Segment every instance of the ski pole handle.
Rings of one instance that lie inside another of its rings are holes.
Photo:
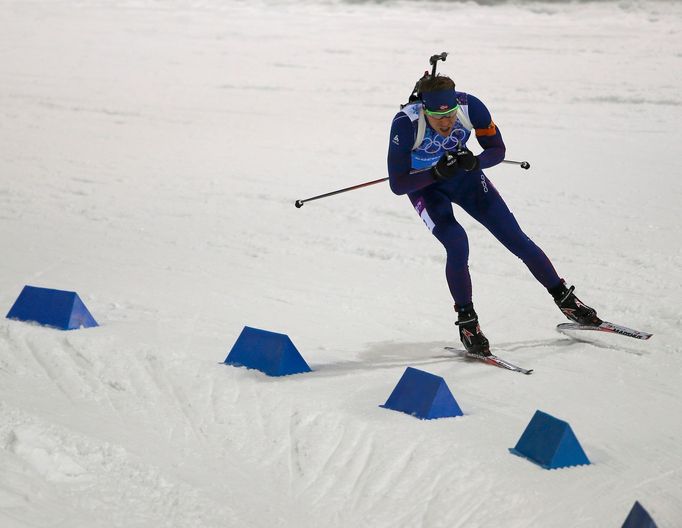
[[[519,165],[521,168],[526,170],[530,168],[530,166],[529,162],[525,161],[521,161],[507,160],[506,159],[501,162],[503,163]]]

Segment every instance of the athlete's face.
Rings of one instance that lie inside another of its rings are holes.
[[[440,135],[445,137],[449,136],[452,131],[457,118],[456,112],[452,112],[451,114],[442,116],[434,116],[426,115],[426,118],[430,126]]]

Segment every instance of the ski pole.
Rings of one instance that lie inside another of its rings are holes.
[[[380,179],[374,180],[323,194],[309,198],[296,200],[294,204],[296,208],[300,208],[307,202],[327,197],[346,192],[383,182],[388,180],[390,178],[386,177]],[[503,160],[503,163],[507,163],[519,165],[522,169],[530,169],[530,164],[526,161],[521,162],[509,160]]]
[[[526,169],[526,170],[530,168],[530,166],[529,162],[525,161],[521,161],[506,160],[506,159],[501,162],[503,163],[519,165],[522,169]]]
[[[388,180],[388,177],[387,177],[367,182],[346,188],[334,191],[302,200],[296,200],[295,203],[296,208],[302,207],[305,202],[311,201],[327,197],[357,189],[364,187],[382,182]]]

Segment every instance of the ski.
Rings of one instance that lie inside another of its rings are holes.
[[[445,349],[463,354],[465,357],[476,360],[495,366],[508,370],[528,375],[532,373],[534,369],[526,369],[511,363],[496,355],[484,356],[466,353],[454,347],[446,346]]]
[[[557,325],[557,330],[560,332],[565,333],[565,331],[582,330],[587,330],[613,333],[642,340],[647,340],[652,337],[653,334],[647,333],[611,323],[606,321],[602,321],[601,324],[593,326],[589,325],[582,325],[578,323],[562,323]]]

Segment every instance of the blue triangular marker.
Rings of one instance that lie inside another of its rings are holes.
[[[35,322],[43,325],[65,330],[77,329],[83,327],[93,327],[98,325],[79,297],[76,292],[37,287],[25,286],[6,317],[10,319]]]
[[[241,366],[259,370],[270,376],[281,376],[312,371],[287,335],[245,326],[223,363],[234,366]]]
[[[589,460],[568,423],[541,411],[537,410],[515,447],[509,449],[511,453],[528,459],[546,469],[555,469],[572,466],[590,464]]]
[[[623,528],[657,528],[653,519],[640,503],[636,500],[631,510],[622,527]]]
[[[408,366],[386,402],[381,407],[409,414],[421,419],[432,419],[459,416],[464,415],[443,378]]]

